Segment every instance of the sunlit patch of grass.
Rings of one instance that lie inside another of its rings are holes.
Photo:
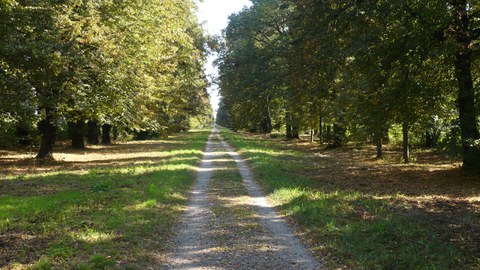
[[[116,238],[117,237],[116,235],[112,233],[100,232],[90,228],[88,228],[83,231],[74,232],[71,234],[72,238],[81,241],[88,243],[96,243],[101,242],[110,241]]]
[[[280,212],[299,225],[299,229],[313,251],[326,260],[328,268],[375,269],[475,269],[479,267],[478,256],[462,246],[453,244],[449,239],[443,239],[434,224],[415,218],[398,202],[406,199],[401,194],[384,196],[350,188],[337,187],[328,181],[329,175],[324,175],[326,185],[308,176],[292,172],[332,166],[324,157],[317,157],[314,164],[306,152],[291,150],[285,151],[285,144],[276,144],[259,139],[244,136],[223,130],[222,134],[248,161],[256,177]]]
[[[157,206],[157,203],[156,199],[151,199],[137,204],[130,208],[130,209],[135,210],[142,210],[150,208],[153,208]]]
[[[187,202],[188,191],[195,178],[196,168],[209,133],[208,131],[180,135],[171,143],[164,145],[154,142],[149,147],[156,147],[163,157],[151,159],[152,164],[120,165],[97,167],[88,167],[81,170],[60,170],[49,173],[10,177],[9,180],[0,179],[0,185],[8,185],[9,189],[3,188],[6,194],[0,195],[0,264],[7,268],[25,269],[33,265],[39,269],[146,269],[156,261],[158,253],[165,249],[173,226],[182,213]],[[130,149],[128,145],[115,150],[120,155],[122,151],[138,151],[137,144],[131,144],[134,148]]]
[[[284,156],[285,154],[284,152],[276,151],[272,149],[263,149],[251,148],[247,148],[241,151],[254,155],[255,154],[266,154],[272,156]]]

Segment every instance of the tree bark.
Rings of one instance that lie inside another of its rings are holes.
[[[403,142],[402,147],[403,151],[403,160],[405,164],[409,163],[410,162],[410,158],[409,139],[408,134],[409,128],[407,123],[403,123],[402,126],[402,132]]]
[[[37,154],[36,159],[53,159],[53,148],[55,143],[57,130],[53,113],[49,108],[45,110],[46,117],[37,124],[38,130],[41,135],[41,141],[40,148]]]
[[[270,107],[270,99],[268,95],[267,97],[267,112],[266,119],[263,121],[265,122],[264,125],[265,125],[264,129],[265,133],[271,133],[273,129]]]
[[[286,138],[289,139],[293,138],[293,132],[291,122],[291,117],[290,113],[287,112],[285,117],[286,129]]]
[[[431,132],[427,131],[425,133],[425,147],[430,148],[434,147],[433,146],[433,137]]]
[[[89,120],[87,126],[88,124],[87,140],[90,145],[96,145],[100,144],[99,135],[99,130],[98,123],[95,121]]]
[[[376,148],[376,158],[378,159],[382,159],[383,157],[383,142],[384,132],[380,130],[376,130],[373,134],[373,137]]]
[[[333,128],[333,142],[332,146],[335,147],[339,147],[343,145],[346,131],[343,125],[343,119],[339,119],[339,123],[334,123]]]
[[[376,147],[376,158],[378,159],[382,159],[383,157],[383,142],[381,136],[378,140],[377,138]]]
[[[314,141],[314,130],[315,129],[311,128],[310,133],[310,142],[313,143]]]
[[[456,15],[453,25],[455,32],[454,36],[458,44],[462,46],[455,56],[455,73],[458,84],[458,104],[463,154],[463,169],[470,171],[475,171],[480,172],[480,147],[474,145],[474,142],[479,139],[479,133],[477,125],[475,107],[475,93],[473,84],[471,67],[472,55],[471,45],[473,41],[470,26],[470,18],[468,14],[468,8],[467,1],[463,0],[454,1],[454,8]]]
[[[322,124],[323,120],[321,115],[319,118],[319,131],[318,135],[320,144],[323,144],[324,143],[323,132],[323,122]]]
[[[265,116],[262,121],[261,125],[262,133],[271,133],[272,129],[272,122],[270,116]]]
[[[459,86],[458,99],[458,103],[463,154],[463,168],[470,171],[473,170],[480,171],[480,149],[474,146],[473,144],[475,140],[479,139],[479,134],[477,126],[475,107],[474,99],[475,95],[471,73],[471,53],[467,53],[463,54],[458,54],[455,62],[456,74]]]
[[[331,131],[332,129],[330,124],[327,124],[326,129],[326,136],[325,138],[328,143],[330,142],[332,136],[331,135],[332,132]]]
[[[118,138],[118,134],[119,134],[117,126],[114,126],[113,129],[113,139],[115,142]],[[215,125],[216,127],[216,124]]]
[[[71,147],[75,149],[83,149],[85,148],[85,144],[84,127],[85,125],[83,120],[78,120],[74,122],[73,121],[69,122],[68,123],[69,132],[71,140]]]
[[[111,138],[110,133],[112,126],[109,124],[103,124],[102,127],[102,144],[105,145],[110,145],[111,143]]]
[[[292,139],[297,139],[301,138],[299,136],[299,129],[298,124],[297,126],[296,124],[292,126]]]

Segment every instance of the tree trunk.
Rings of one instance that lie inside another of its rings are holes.
[[[99,135],[99,130],[98,123],[95,121],[88,121],[88,125],[87,140],[90,145],[96,145],[100,144]]]
[[[474,99],[475,97],[471,72],[471,53],[466,54],[458,54],[455,62],[456,70],[456,76],[459,84],[458,101],[459,114],[463,153],[463,168],[466,170],[473,170],[480,171],[480,148],[473,145],[473,142],[479,138],[479,133],[477,127],[475,107]]]
[[[299,136],[299,129],[298,125],[294,124],[296,125],[293,125],[292,130],[292,139],[297,139],[301,138]]]
[[[38,130],[41,135],[41,141],[40,148],[37,154],[36,159],[53,159],[53,149],[55,142],[56,138],[57,128],[55,124],[53,113],[50,109],[46,109],[46,117],[38,123]]]
[[[431,132],[427,131],[425,134],[425,147],[430,148],[434,147],[433,146],[433,137]]]
[[[273,129],[271,114],[270,107],[270,99],[268,95],[267,98],[267,112],[266,119],[263,121],[267,122],[265,124],[265,133],[271,133]]]
[[[376,148],[376,158],[378,159],[382,159],[383,157],[383,142],[384,132],[377,130],[378,131],[374,132],[373,137]]]
[[[261,124],[262,133],[271,133],[272,129],[272,125],[271,118],[269,116],[265,116],[262,121]]]
[[[322,124],[323,120],[321,116],[319,118],[319,131],[318,135],[320,144],[323,144],[324,143],[323,132],[323,122]]]
[[[405,164],[406,164],[410,162],[409,143],[409,139],[408,134],[409,128],[407,123],[403,123],[402,126],[403,147],[403,160]]]
[[[326,134],[325,138],[328,143],[330,142],[331,138],[331,125],[329,124],[327,124],[326,129]]]
[[[115,142],[118,138],[118,130],[117,126],[114,126],[113,129],[113,139]],[[216,122],[215,124],[214,124],[217,129],[217,127]]]
[[[289,139],[293,138],[293,132],[291,122],[291,116],[287,111],[285,119],[286,127],[286,138]]]
[[[472,52],[470,47],[472,43],[472,34],[470,28],[470,18],[468,12],[469,8],[465,0],[454,2],[454,8],[457,15],[453,23],[453,28],[455,31],[455,38],[458,44],[462,46],[461,50],[455,55],[455,73],[458,84],[458,103],[460,123],[461,134],[463,153],[463,169],[471,171],[480,171],[480,147],[474,145],[474,142],[479,138],[479,134],[477,126],[475,107],[475,94],[472,77],[471,63],[472,59]]]
[[[83,120],[78,120],[75,122],[68,122],[69,133],[71,140],[71,147],[75,149],[85,149],[84,122]]]
[[[102,144],[105,145],[110,145],[111,143],[111,138],[110,133],[112,126],[109,124],[103,124],[102,127]]]
[[[313,127],[310,131],[310,142],[313,143],[314,141],[314,131]]]
[[[333,147],[339,147],[343,145],[345,137],[346,130],[345,129],[343,126],[343,123],[339,122],[341,123],[335,123],[333,126],[333,131],[334,135],[333,142]],[[338,120],[343,122],[343,119],[340,119]]]
[[[378,159],[382,159],[383,157],[383,144],[382,144],[383,142],[381,136],[380,139],[377,140],[376,147],[376,158]]]

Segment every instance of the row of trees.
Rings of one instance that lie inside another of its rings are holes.
[[[59,128],[67,126],[74,147],[83,147],[85,132],[88,128],[89,140],[93,144],[98,143],[98,131],[102,125],[104,141],[108,143],[112,126],[119,130],[137,131],[146,130],[162,133],[173,132],[188,128],[192,116],[211,119],[211,112],[206,91],[207,82],[203,70],[205,58],[205,37],[195,15],[196,6],[192,0],[178,1],[172,0],[150,1],[107,0],[8,0],[0,2],[0,122],[3,144],[11,144],[4,139],[14,133],[20,135],[31,132],[33,126],[37,126],[41,137],[40,147],[37,158],[50,158]]]
[[[479,92],[475,86],[479,78],[478,45],[480,41],[480,2],[473,0],[393,0],[389,1],[325,0],[254,0],[252,6],[230,17],[230,22],[225,32],[225,42],[218,62],[223,100],[219,113],[220,124],[258,132],[270,132],[274,129],[285,128],[287,138],[297,137],[300,130],[313,129],[324,139],[327,133],[333,144],[342,145],[347,137],[371,142],[377,145],[378,158],[382,156],[382,144],[392,127],[401,127],[405,162],[409,159],[409,133],[422,133],[429,145],[441,134],[453,134],[455,129],[459,129],[459,139],[463,152],[465,170],[480,170],[480,139],[478,130]]]

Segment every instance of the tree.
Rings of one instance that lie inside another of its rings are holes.
[[[287,12],[280,9],[280,2],[275,0],[267,1],[254,1],[252,6],[237,14],[231,16],[229,25],[225,31],[225,42],[218,63],[220,74],[220,90],[224,100],[225,107],[229,112],[232,123],[235,128],[243,128],[251,131],[269,133],[275,127],[279,128],[281,122],[285,120],[286,92],[285,80],[287,68],[286,63],[288,40],[284,20]]]
[[[8,69],[1,77],[18,78],[25,83],[26,90],[21,94],[31,99],[30,112],[39,114],[38,129],[43,137],[37,158],[51,158],[59,122],[68,121],[73,147],[84,147],[84,125],[88,119],[94,132],[99,124],[103,126],[103,142],[109,143],[109,133],[113,125],[135,129],[149,129],[161,132],[179,131],[188,128],[188,118],[198,113],[204,113],[207,109],[206,79],[202,67],[205,56],[203,32],[194,15],[195,6],[192,1],[161,1],[140,2],[124,1],[64,0],[60,1],[22,2],[12,1],[2,2],[1,16],[2,36],[0,40],[0,64]],[[21,105],[4,112],[5,118],[18,115]],[[1,92],[11,91],[8,84],[0,85]]]

